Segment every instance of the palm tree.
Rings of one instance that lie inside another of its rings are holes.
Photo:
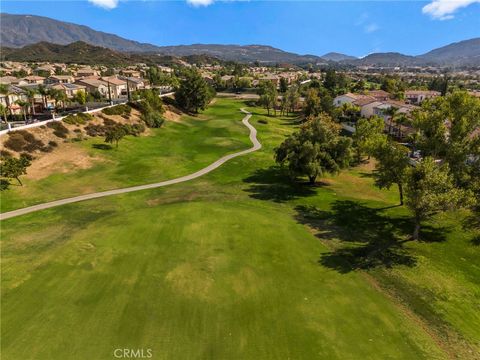
[[[27,120],[26,115],[29,104],[27,101],[24,101],[19,99],[14,102],[21,107],[22,112],[24,119],[25,123]]]
[[[10,100],[9,96],[10,92],[9,90],[9,86],[5,84],[0,84],[0,94],[5,95],[5,99],[6,107],[4,110],[5,123],[6,121],[8,124],[7,117],[7,108],[10,113],[11,113],[10,105]]]
[[[47,96],[49,95],[50,89],[48,89],[43,85],[39,85],[37,90],[40,95],[41,93],[42,97],[43,107],[46,108],[47,108]]]
[[[392,106],[384,111],[385,115],[389,116],[389,121],[388,134],[391,135],[392,123],[397,114],[398,110],[398,108],[393,106]]]
[[[0,104],[0,113],[2,114],[4,122],[8,124],[7,118],[6,107],[2,104]],[[0,121],[1,123],[1,119]]]
[[[35,96],[37,93],[38,92],[34,89],[26,89],[26,93],[28,100],[30,103],[31,114],[35,116]]]

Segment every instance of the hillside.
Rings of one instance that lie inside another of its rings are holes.
[[[346,61],[355,65],[367,65],[390,66],[408,66],[415,65],[419,62],[416,57],[404,55],[399,53],[393,52],[389,52],[385,53],[374,53],[366,56],[360,59],[350,60]]]
[[[262,63],[315,63],[322,60],[320,57],[312,55],[300,55],[269,46],[263,45],[247,45],[243,46],[239,45],[202,44],[194,44],[192,45],[164,46],[159,48],[159,53],[177,56],[197,55],[204,54],[230,61],[249,62],[253,62],[258,61]]]
[[[480,65],[480,38],[476,38],[467,40],[450,44],[440,48],[435,49],[423,55],[416,57],[420,60],[434,63],[458,65]]]
[[[321,58],[325,60],[338,62],[341,61],[345,61],[358,59],[356,57],[347,55],[341,53],[333,52],[329,52],[329,53],[322,55]]]
[[[45,42],[24,46],[23,48],[2,48],[1,59],[12,61],[25,61],[29,62],[42,61],[55,62],[74,63],[92,65],[127,65],[141,62],[146,63],[153,63],[167,65],[178,63],[183,60],[189,63],[200,61],[198,57],[191,58],[187,57],[180,59],[174,56],[140,53],[128,53],[115,51],[107,48],[92,45],[79,41],[66,45],[62,45]],[[216,59],[211,59],[212,62],[219,61]],[[203,61],[210,58],[202,57]]]
[[[45,17],[29,15],[15,15],[3,13],[0,16],[1,29],[0,38],[1,46],[10,47],[19,47],[40,42],[47,42],[64,45],[74,42],[81,41],[94,45],[108,48],[119,51],[137,52],[154,51],[158,48],[153,45],[125,39],[116,35],[94,30],[86,26],[60,21]]]
[[[177,57],[204,55],[228,61],[247,62],[258,62],[266,64],[285,63],[294,64],[341,63],[351,65],[406,66],[423,65],[480,66],[480,37],[455,43],[439,48],[418,56],[411,56],[393,52],[372,54],[360,59],[340,53],[331,52],[322,56],[310,55],[301,55],[265,45],[241,45],[201,44],[170,46],[158,46],[125,39],[116,35],[94,30],[86,26],[64,22],[44,17],[29,15],[14,15],[2,13],[0,17],[1,24],[0,39],[2,47],[3,56],[16,56],[16,59],[23,60],[8,48],[16,48],[41,42],[64,45],[81,41],[88,44],[117,51],[112,58],[116,61],[125,61],[126,54],[119,55],[118,52],[146,54],[150,60],[156,61],[155,55],[167,55]],[[102,59],[109,58],[106,52],[104,57],[97,55]],[[79,58],[71,59],[75,62],[79,62]],[[90,59],[81,59],[85,62],[90,62]]]

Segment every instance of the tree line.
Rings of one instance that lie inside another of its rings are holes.
[[[380,188],[390,188],[395,185],[399,193],[400,205],[407,205],[413,216],[414,228],[412,232],[412,239],[419,239],[421,224],[437,213],[462,207],[477,210],[480,206],[480,99],[475,98],[464,92],[457,91],[446,96],[425,101],[420,108],[413,113],[410,124],[414,130],[409,138],[415,149],[421,150],[422,158],[414,163],[409,157],[410,149],[396,142],[384,133],[384,121],[380,118],[360,119],[357,123],[355,132],[351,138],[341,135],[339,126],[330,115],[324,112],[308,117],[298,130],[288,137],[275,151],[275,161],[287,169],[291,177],[306,176],[311,184],[325,174],[334,174],[361,161],[363,156],[375,157],[374,184]]]

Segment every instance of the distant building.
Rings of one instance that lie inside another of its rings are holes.
[[[437,91],[421,90],[408,90],[406,91],[405,92],[405,99],[411,104],[421,104],[424,100],[436,97],[441,95],[441,93]]]

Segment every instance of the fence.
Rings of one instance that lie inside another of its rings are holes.
[[[29,124],[16,127],[11,127],[11,123],[8,123],[9,128],[4,130],[0,130],[0,136],[7,134],[8,132],[32,128],[39,127],[48,123],[56,121],[60,121],[69,115],[57,117],[53,114],[51,119],[41,121]],[[74,113],[88,113],[90,114],[98,112],[104,109],[112,107],[120,104],[124,104],[128,102],[127,100],[123,101],[117,101],[112,104],[101,107],[95,108],[90,110],[71,112]],[[174,94],[174,92],[169,92],[171,93],[160,94],[159,97],[163,97],[170,96]]]

